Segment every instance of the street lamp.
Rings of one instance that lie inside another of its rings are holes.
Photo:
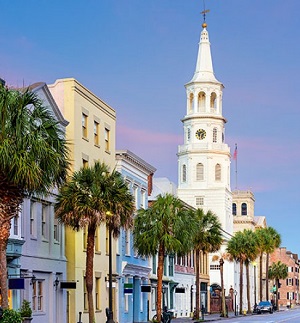
[[[234,290],[234,294],[235,300],[234,304],[235,306],[235,316],[237,316],[237,311],[236,302],[237,292],[238,291]]]
[[[111,226],[110,221],[108,221],[109,233],[108,241],[109,245],[109,306],[106,310],[107,322],[105,323],[114,323],[113,317],[112,302],[112,230]],[[111,212],[107,211],[106,214],[107,216],[111,216]]]

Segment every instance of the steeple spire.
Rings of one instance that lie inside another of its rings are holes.
[[[220,83],[214,76],[212,60],[210,48],[210,44],[209,39],[208,32],[206,28],[207,27],[207,23],[205,21],[205,16],[208,11],[209,13],[209,10],[204,10],[202,13],[204,17],[204,21],[202,25],[203,30],[202,30],[200,38],[198,54],[196,67],[194,75],[191,81],[192,82],[215,82]]]

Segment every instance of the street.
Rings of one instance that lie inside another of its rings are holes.
[[[265,314],[247,316],[243,316],[235,318],[230,319],[230,322],[235,323],[241,322],[245,323],[262,322],[266,323],[281,322],[288,322],[292,323],[292,322],[296,323],[300,322],[300,309],[295,309],[293,310],[287,310],[276,312],[272,314],[267,313]]]
[[[208,322],[215,321],[226,321],[229,323],[252,323],[257,322],[270,323],[279,322],[300,323],[300,308],[297,307],[293,309],[287,309],[281,310],[272,314],[267,313],[258,315],[255,314],[253,315],[238,316],[236,317],[230,313],[229,318],[220,318],[219,314],[205,315],[204,320]],[[194,320],[187,318],[178,318],[172,320],[172,323],[194,323]]]

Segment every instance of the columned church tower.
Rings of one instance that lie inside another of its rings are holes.
[[[184,133],[184,143],[178,147],[178,197],[190,205],[196,208],[201,208],[206,212],[209,210],[213,211],[218,217],[222,225],[224,232],[225,243],[219,254],[225,251],[226,243],[233,231],[232,200],[232,195],[230,185],[230,148],[225,142],[225,126],[226,120],[223,116],[222,105],[223,84],[217,80],[214,74],[207,25],[204,21],[202,25],[203,29],[201,33],[196,67],[194,75],[190,82],[185,85],[187,101],[186,106],[186,114],[182,120]],[[210,283],[220,280],[219,270],[215,279],[210,271]],[[233,277],[228,278],[227,284],[233,285]],[[224,281],[227,292],[230,288]]]

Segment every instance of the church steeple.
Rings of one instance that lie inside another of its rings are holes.
[[[213,67],[210,46],[209,37],[207,29],[207,25],[205,21],[202,25],[203,29],[200,38],[198,54],[196,67],[194,75],[191,81],[189,82],[215,82],[220,83],[215,77],[213,70]]]

